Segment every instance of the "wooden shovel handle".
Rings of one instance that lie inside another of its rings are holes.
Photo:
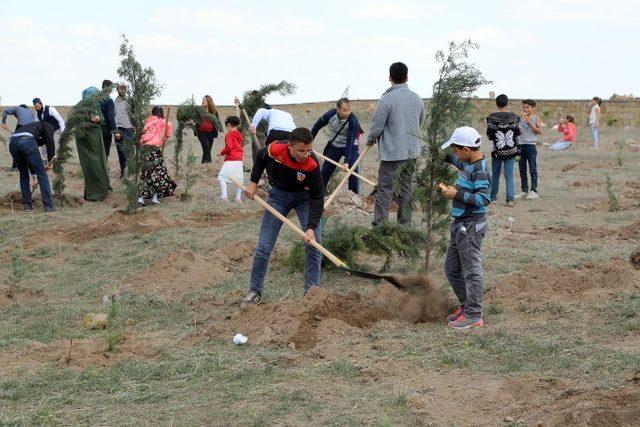
[[[358,158],[347,172],[334,191],[329,197],[324,204],[324,208],[327,209],[330,204],[331,204],[342,188],[345,185],[355,169],[359,164],[367,153],[371,147],[368,144]]]
[[[252,141],[257,151],[258,150],[262,148],[260,143],[256,135],[252,133]],[[251,121],[248,116],[245,109],[242,109],[242,113],[244,118],[247,122],[249,127],[250,125],[251,127]],[[236,103],[236,106],[239,107],[238,103]]]
[[[335,161],[332,159],[325,156],[321,153],[317,151],[314,150],[314,154],[318,157],[338,167],[342,170],[348,173],[349,169],[349,168],[340,163]],[[352,175],[357,177],[364,182],[370,185],[375,187],[376,183],[355,172],[352,172]]]
[[[303,238],[306,237],[306,233],[300,228],[257,195],[253,195],[253,199],[261,205],[295,232]],[[347,268],[346,264],[316,241],[312,240],[309,244],[318,250],[334,264],[338,267],[343,268]],[[234,177],[229,177],[232,183],[233,183],[244,191],[246,191],[246,187],[239,182]]]

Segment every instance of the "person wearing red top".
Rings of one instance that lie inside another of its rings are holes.
[[[563,134],[563,139],[553,144],[550,148],[555,151],[563,150],[571,147],[575,140],[576,131],[576,127],[574,123],[574,119],[572,115],[567,115],[566,119],[562,119],[558,125],[557,130]]]
[[[242,135],[238,130],[240,123],[240,119],[236,116],[229,116],[225,121],[225,125],[227,129],[227,133],[225,137],[225,145],[219,154],[226,158],[219,173],[218,178],[221,189],[221,200],[228,201],[227,190],[227,183],[230,182],[230,178],[234,178],[243,184],[243,139]],[[235,201],[238,203],[242,203],[241,195],[242,191],[240,187],[236,188]]]
[[[217,120],[218,114],[214,101],[210,95],[205,95],[202,100],[202,105],[208,113],[214,115],[215,119],[213,123],[209,120],[205,119],[197,126],[196,135],[202,147],[203,152],[202,159],[202,163],[212,163],[211,153],[214,140],[222,130],[219,120]]]

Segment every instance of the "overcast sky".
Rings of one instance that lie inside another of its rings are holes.
[[[276,1],[117,0],[96,2],[56,1],[9,2],[3,5],[0,26],[0,94],[4,105],[28,103],[36,96],[53,105],[69,105],[78,102],[82,90],[107,78],[117,81],[119,35],[126,32],[142,65],[152,67],[165,88],[157,103],[178,103],[191,96],[212,95],[217,104],[228,105],[245,90],[285,79],[298,85],[297,94],[286,98],[270,96],[270,103],[336,100],[348,85],[351,99],[376,99],[388,86],[388,65],[399,60],[408,64],[411,89],[428,98],[438,68],[433,59],[436,50],[446,48],[449,41],[470,38],[481,46],[470,58],[494,84],[481,88],[477,95],[485,98],[491,90],[518,98],[590,98],[595,95],[607,98],[613,93],[640,95],[640,3],[635,0],[540,0],[528,2],[498,1],[384,1],[372,0]]]

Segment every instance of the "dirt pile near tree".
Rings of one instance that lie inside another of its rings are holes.
[[[597,390],[585,392],[576,391],[564,393],[554,401],[531,411],[521,419],[525,424],[562,425],[603,426],[637,426],[640,419],[640,385],[635,387],[623,388],[612,390]]]
[[[178,298],[186,293],[199,291],[219,284],[231,278],[233,274],[250,271],[255,247],[255,243],[251,241],[240,241],[228,244],[203,255],[185,248],[181,248],[158,260],[145,270],[125,280],[120,288],[120,290],[144,294],[156,294],[164,298],[171,299]],[[280,257],[280,251],[273,251],[272,260]]]
[[[302,301],[285,301],[242,308],[232,314],[228,320],[214,325],[207,334],[211,337],[229,337],[238,332],[248,336],[250,344],[261,345],[289,346],[301,351],[306,351],[333,334],[334,330],[347,330],[354,334],[366,334],[365,330],[381,320],[415,323],[441,321],[449,308],[443,294],[428,281],[424,281],[424,287],[414,292],[403,292],[388,284],[382,284],[370,293],[364,295],[354,291],[346,294],[332,293],[323,288],[315,287],[310,290]],[[336,323],[345,326],[336,328]]]
[[[622,260],[613,259],[606,262],[584,264],[575,269],[558,268],[547,265],[530,265],[523,271],[509,275],[495,283],[490,290],[488,299],[508,303],[516,303],[520,301],[536,304],[547,302],[571,302],[579,300],[596,300],[602,298],[609,298],[611,294],[615,294],[640,290],[640,272],[634,269],[630,263]]]
[[[29,288],[22,286],[17,287],[9,286],[0,286],[0,308],[15,302],[21,303],[40,298],[45,294],[42,290],[37,290]]]

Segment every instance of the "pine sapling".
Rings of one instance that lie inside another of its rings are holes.
[[[190,200],[192,196],[189,192],[196,180],[197,175],[195,170],[195,166],[197,159],[196,155],[195,155],[190,151],[187,156],[185,168],[185,188],[184,192],[181,196],[180,199],[184,201]]]
[[[415,164],[415,171],[411,171],[414,177],[414,201],[422,210],[422,224],[426,232],[424,268],[428,272],[431,267],[431,256],[434,251],[444,252],[447,243],[446,234],[449,222],[449,202],[441,196],[438,190],[439,183],[452,184],[456,171],[444,162],[444,154],[440,148],[441,144],[447,140],[454,128],[472,123],[470,113],[473,107],[471,95],[481,86],[490,83],[474,65],[467,62],[469,51],[478,47],[469,40],[458,44],[451,41],[448,52],[438,51],[435,58],[440,67],[438,78],[433,86],[433,95],[420,134],[422,145],[421,155]]]
[[[618,166],[623,166],[625,145],[626,141],[623,139],[619,139],[618,144],[616,158]]]
[[[138,198],[144,184],[141,178],[141,174],[147,163],[147,152],[140,143],[145,121],[149,112],[151,100],[160,95],[162,86],[157,83],[154,70],[149,67],[143,68],[136,58],[133,48],[124,34],[120,48],[121,63],[117,71],[130,96],[129,103],[129,115],[135,130],[133,137],[123,141],[123,145],[127,159],[127,167],[123,181],[128,202],[126,211],[133,214],[138,208]]]
[[[614,185],[610,174],[608,171],[605,173],[606,183],[606,188],[608,199],[608,211],[612,212],[619,211],[620,207],[619,199],[614,190]]]

